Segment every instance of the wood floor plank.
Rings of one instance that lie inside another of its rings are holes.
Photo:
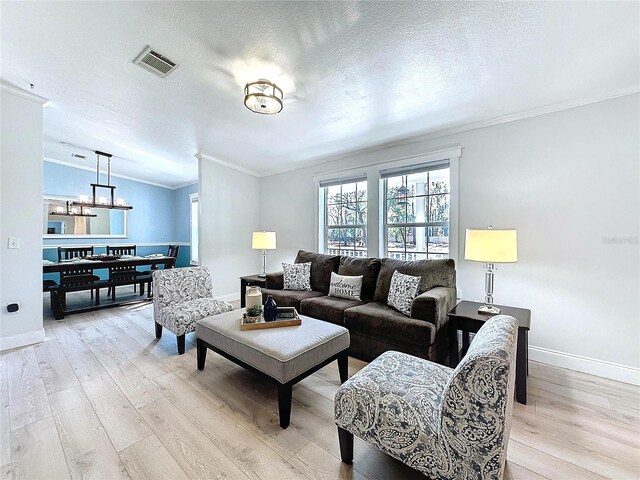
[[[82,387],[78,386],[52,394],[50,398],[54,416],[71,476],[74,479],[128,479],[129,477],[124,466],[85,394]]]
[[[611,405],[607,397],[597,393],[592,393],[580,391],[577,391],[569,387],[550,382],[546,380],[530,376],[528,379],[528,387],[532,390],[542,390],[555,395],[568,398],[579,404],[586,404],[593,405],[604,408],[611,408]]]
[[[15,430],[11,433],[12,439],[12,479],[41,480],[71,479],[56,426],[53,418],[47,418]]]
[[[8,381],[8,374],[7,351],[0,353],[0,466],[8,465],[11,461],[11,437],[10,414],[9,405],[10,405]]]
[[[75,373],[77,378],[81,383],[104,375],[106,371],[77,332],[61,321],[57,326],[52,327],[57,339]]]
[[[51,411],[45,387],[33,346],[12,351],[7,355],[10,421],[11,429],[16,429],[51,416]]]
[[[513,463],[508,462],[505,466],[505,470],[503,480],[544,480],[550,477],[545,477],[532,471]]]
[[[189,477],[203,479],[216,479],[220,478],[239,479],[249,478],[201,432],[165,397],[146,405],[139,410],[156,435]]]
[[[82,387],[102,424],[114,447],[117,452],[153,434],[151,430],[135,408],[109,376],[105,376],[83,383]]]
[[[146,438],[122,450],[119,454],[132,480],[141,480],[160,479],[164,478],[174,480],[189,480],[188,476],[158,438],[153,434]]]
[[[302,474],[291,465],[287,463],[258,436],[226,414],[219,407],[216,401],[210,401],[208,397],[191,385],[181,380],[174,374],[169,374],[155,379],[156,383],[160,385],[164,394],[175,406],[180,411],[250,478],[268,480],[279,480],[283,478],[294,479],[305,478]]]
[[[586,384],[599,390],[607,390],[611,392],[615,395],[630,395],[636,398],[640,395],[640,386],[621,382],[576,371],[545,364],[539,364],[537,371],[530,371],[530,375],[536,376],[551,381],[558,379],[566,385],[566,381],[570,382],[573,388],[583,389],[581,384]]]
[[[312,442],[308,442],[305,446],[292,457],[289,462],[310,479],[331,480],[368,480],[368,478],[358,472],[352,465],[348,465],[342,462],[336,462],[336,458]]]
[[[79,385],[79,382],[72,367],[55,337],[47,337],[44,342],[34,346],[35,351],[43,378],[44,383],[48,393],[52,393]]]
[[[104,337],[100,337],[92,340],[88,344],[89,347],[99,361],[120,389],[133,405],[137,408],[163,397],[156,387],[126,358],[117,350],[109,340]]]

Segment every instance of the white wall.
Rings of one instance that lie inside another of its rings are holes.
[[[15,88],[2,85],[0,108],[0,256],[0,349],[12,348],[44,340],[42,294],[42,203],[43,187],[42,166],[43,120],[42,104],[46,100]],[[8,249],[8,237],[20,238],[20,249]],[[18,312],[8,313],[6,308],[9,303],[17,303],[21,306]]]
[[[483,226],[516,227],[519,237],[519,263],[500,266],[496,276],[495,303],[531,308],[530,358],[635,383],[639,382],[640,353],[639,266],[639,231],[640,97],[636,94],[544,115],[352,156],[317,166],[263,178],[261,184],[261,219],[263,228],[278,232],[278,249],[269,256],[268,270],[278,270],[281,261],[292,261],[298,248],[313,250],[316,246],[313,177],[319,174],[427,153],[455,144],[463,146],[459,164],[459,224],[458,257],[464,259],[464,228]],[[482,301],[484,290],[482,265],[461,260],[457,264],[458,283],[463,298]],[[377,236],[369,235],[370,241],[377,242]]]
[[[199,158],[200,256],[200,263],[210,269],[214,284],[214,293],[217,298],[230,299],[239,299],[239,276],[259,273],[261,268],[260,252],[251,249],[252,232],[260,229],[260,183],[258,178],[224,166],[203,158]]]

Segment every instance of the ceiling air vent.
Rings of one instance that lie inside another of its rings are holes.
[[[152,73],[162,78],[166,77],[181,65],[170,60],[164,56],[154,51],[151,47],[147,46],[136,58],[133,63],[138,65]]]

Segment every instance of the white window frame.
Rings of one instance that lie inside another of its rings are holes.
[[[328,253],[328,233],[329,229],[345,229],[350,228],[357,229],[361,229],[366,232],[367,244],[367,250],[364,251],[363,256],[368,256],[369,240],[369,232],[368,228],[369,220],[369,205],[368,194],[369,188],[367,176],[363,174],[357,175],[350,175],[337,178],[324,179],[317,182],[318,194],[318,207],[317,212],[319,221],[316,224],[320,223],[319,229],[318,247],[318,251],[324,253]],[[367,224],[341,225],[329,225],[328,216],[328,188],[331,186],[353,184],[351,183],[367,183]]]
[[[451,168],[449,159],[429,162],[403,167],[380,170],[380,185],[381,189],[380,194],[382,206],[381,211],[382,243],[381,248],[384,258],[390,258],[388,249],[389,243],[388,233],[389,227],[408,228],[425,228],[427,232],[430,227],[439,227],[446,226],[451,240],[451,230],[450,226],[451,212],[449,221],[445,222],[432,222],[428,221],[418,222],[409,222],[393,224],[389,224],[387,216],[388,212],[387,203],[387,183],[385,180],[402,176],[407,176],[413,173],[425,172],[431,170],[439,170],[447,168],[451,176]],[[450,186],[449,199],[450,211],[451,211],[451,196],[452,194]],[[422,254],[429,254],[428,247],[428,243],[425,252],[415,252]],[[449,252],[446,257],[450,259],[451,248],[449,244]],[[428,201],[429,194],[425,197]]]
[[[199,265],[199,231],[200,227],[199,200],[199,193],[189,194],[189,220],[190,242],[190,265]],[[193,214],[194,202],[198,205],[196,207],[197,231],[194,233],[193,218],[194,212]]]

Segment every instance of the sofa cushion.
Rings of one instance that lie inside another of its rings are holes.
[[[345,326],[351,331],[373,336],[377,336],[400,342],[424,345],[425,351],[435,341],[436,327],[431,323],[421,320],[409,318],[391,307],[377,302],[372,302],[350,308],[344,311]]]
[[[314,291],[298,291],[286,290],[262,289],[263,303],[267,301],[268,295],[272,295],[272,296],[278,307],[295,307],[299,313],[300,311],[300,303],[302,299],[324,296],[326,295],[322,292]]]
[[[383,258],[375,292],[374,301],[379,302],[386,303],[393,273],[397,271],[406,275],[421,276],[421,282],[418,294],[437,286],[455,287],[455,264],[452,259],[440,260],[426,260],[406,261]]]
[[[392,276],[390,288],[388,296],[387,304],[404,314],[410,317],[411,311],[412,303],[417,294],[421,279],[419,276],[415,276],[405,275],[397,271],[395,271]]]
[[[320,319],[339,325],[344,325],[344,311],[348,308],[364,304],[360,301],[324,296],[322,297],[308,298],[300,301],[300,313],[307,316]]]
[[[376,288],[376,284],[381,266],[381,260],[378,258],[364,258],[341,256],[338,270],[338,274],[343,275],[349,275],[354,276],[359,275],[363,275],[363,283],[361,293],[361,299],[369,301],[373,300]]]
[[[355,276],[345,275],[340,275],[333,272],[331,274],[331,281],[330,285],[329,296],[348,299],[351,300],[361,300],[361,292],[363,279],[362,275]]]
[[[340,259],[340,257],[321,254],[300,250],[296,256],[295,263],[302,263],[311,262],[311,273],[310,284],[312,290],[319,291],[327,294],[329,290],[331,272],[337,272]]]
[[[290,264],[284,263],[282,264],[283,270],[283,290],[304,291],[311,291],[310,278],[311,262]]]

